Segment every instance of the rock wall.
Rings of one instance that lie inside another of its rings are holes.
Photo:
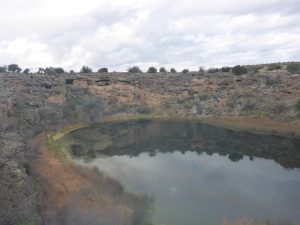
[[[131,74],[123,73],[95,74],[65,74],[61,75],[31,74],[0,74],[0,178],[0,224],[18,224],[18,221],[31,220],[38,217],[38,211],[39,207],[37,197],[39,192],[34,185],[34,176],[31,172],[30,162],[38,148],[38,144],[32,141],[35,136],[43,132],[57,129],[73,123],[88,122],[100,122],[104,115],[127,114],[153,114],[202,118],[203,117],[237,117],[241,116],[272,119],[300,124],[300,112],[296,109],[295,104],[300,98],[300,74],[289,75],[284,69],[256,74],[250,74],[239,76],[228,73],[201,74],[197,73],[181,74],[162,73],[154,74]],[[16,216],[17,211],[21,212]]]

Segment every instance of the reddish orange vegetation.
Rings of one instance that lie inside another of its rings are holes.
[[[84,212],[91,209],[98,212],[96,213],[105,217],[120,218],[124,221],[130,221],[135,206],[134,203],[139,201],[137,198],[123,191],[123,188],[120,183],[106,176],[95,169],[90,169],[78,166],[71,163],[63,163],[55,154],[45,146],[44,146],[36,160],[35,165],[35,169],[42,180],[42,184],[46,197],[44,213],[47,217],[52,217],[62,209],[67,207],[68,209],[74,207],[84,214]]]
[[[42,177],[44,177],[47,181],[48,190],[49,198],[54,202],[56,206],[61,206],[72,193],[79,191],[79,187],[81,187],[81,183],[86,186],[90,184],[80,181],[80,177],[75,174],[73,168],[72,170],[73,165],[69,164],[64,164],[57,158],[56,158],[55,154],[47,150],[43,150],[39,156],[37,165],[37,169]]]
[[[137,210],[137,208],[141,208],[141,200],[133,195],[124,192],[122,185],[118,182],[106,176],[95,169],[90,169],[76,165],[71,162],[64,162],[46,145],[42,144],[45,139],[45,135],[40,135],[32,142],[36,149],[40,149],[37,157],[33,163],[34,170],[42,180],[42,187],[45,192],[46,201],[43,205],[45,215],[50,217],[56,214],[61,210],[66,208],[71,208],[75,205],[77,211],[84,212],[90,209],[96,210],[98,215],[103,215],[115,218],[119,218],[127,223],[132,220],[133,215]],[[235,129],[240,129],[258,132],[274,132],[282,134],[291,134],[300,135],[300,125],[271,120],[248,118],[209,118],[203,121],[218,126],[222,126]]]

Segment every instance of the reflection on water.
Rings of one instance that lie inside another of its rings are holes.
[[[70,149],[77,158],[76,162],[92,167],[96,167],[122,182],[129,191],[150,195],[154,197],[153,224],[168,224],[177,225],[188,224],[192,225],[207,224],[219,224],[224,218],[248,217],[261,219],[278,218],[292,221],[296,224],[300,222],[300,140],[294,137],[282,137],[271,135],[260,135],[223,129],[192,122],[168,121],[131,121],[129,122],[103,124],[78,130],[70,134],[68,138],[73,139]]]

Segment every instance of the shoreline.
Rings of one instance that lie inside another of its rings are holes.
[[[43,146],[46,146],[57,154],[58,158],[59,158],[63,161],[72,161],[70,154],[64,149],[64,144],[58,142],[66,135],[74,131],[97,124],[122,122],[129,121],[147,120],[176,121],[188,121],[200,123],[217,127],[221,127],[227,129],[246,132],[254,133],[258,134],[275,135],[287,137],[300,137],[300,125],[295,124],[287,122],[266,119],[262,119],[246,117],[214,117],[202,118],[190,117],[174,115],[158,115],[153,114],[149,115],[133,114],[120,114],[118,115],[108,116],[103,118],[102,121],[94,123],[80,123],[72,125],[67,126],[58,130],[58,131],[48,133],[45,138]]]
[[[145,119],[154,120],[169,120],[192,121],[224,128],[229,129],[248,132],[264,134],[271,134],[285,136],[300,136],[300,125],[294,123],[276,120],[256,118],[252,117],[209,117],[203,118],[175,115],[151,114],[147,115],[135,114],[122,114],[105,117],[102,121],[94,124],[108,123],[111,122],[119,122],[133,120],[147,120]],[[92,125],[91,123],[86,126]]]
[[[147,218],[151,204],[147,196],[140,197],[134,193],[129,193],[118,181],[111,178],[100,171],[80,166],[73,163],[72,157],[68,151],[64,147],[63,138],[69,133],[85,127],[93,125],[89,123],[80,123],[73,125],[67,126],[55,132],[51,132],[42,136],[42,144],[38,153],[37,159],[33,162],[35,170],[38,175],[43,181],[40,186],[45,190],[47,198],[52,200],[44,203],[44,214],[58,213],[70,204],[73,208],[73,200],[75,195],[76,201],[76,207],[82,210],[87,208],[95,210],[104,215],[122,216],[126,220],[130,219],[134,216],[137,209],[130,207],[136,203],[143,205],[145,211],[143,215]],[[207,118],[203,119],[186,117],[159,115],[130,115],[117,115],[106,117],[98,124],[105,123],[111,123],[134,120],[170,120],[193,121],[214,126],[224,127],[228,129],[240,130],[265,134],[288,135],[299,135],[300,131],[300,126],[282,122],[245,118]],[[86,191],[90,194],[87,196],[81,193]],[[104,205],[109,205],[109,207],[104,207]],[[260,124],[260,126],[255,125]]]

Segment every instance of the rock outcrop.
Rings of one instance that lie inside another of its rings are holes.
[[[43,132],[57,129],[73,123],[82,123],[100,122],[103,116],[121,114],[149,114],[190,117],[196,118],[213,117],[246,117],[271,119],[300,124],[300,113],[295,106],[300,97],[300,74],[289,74],[284,70],[276,70],[238,76],[228,73],[190,73],[186,74],[174,73],[140,74],[115,73],[103,74],[66,74],[58,75],[36,74],[0,74],[0,144],[1,148],[0,157],[0,203],[6,207],[0,206],[0,222],[6,223],[1,217],[17,210],[23,213],[13,219],[17,221],[26,218],[30,224],[31,217],[38,217],[36,213],[39,206],[35,203],[38,191],[29,184],[35,183],[31,169],[30,161],[34,157],[39,145],[33,141],[35,136]],[[15,208],[15,201],[12,201],[13,193],[17,193],[18,202],[25,201]],[[16,143],[16,139],[21,143],[15,147],[12,142]]]

